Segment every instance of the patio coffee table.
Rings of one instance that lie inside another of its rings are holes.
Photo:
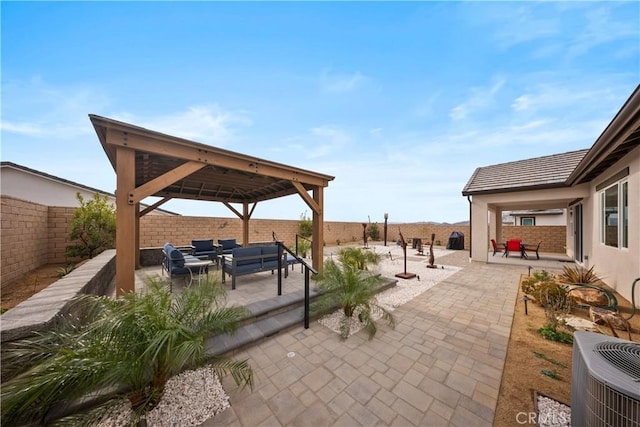
[[[213,266],[213,261],[212,261],[208,259],[206,260],[193,261],[185,262],[184,266],[190,269],[190,270],[195,267],[198,268],[198,284],[200,284],[202,275],[205,271],[208,266]],[[193,277],[192,276],[191,279],[189,283],[189,287],[193,281]]]

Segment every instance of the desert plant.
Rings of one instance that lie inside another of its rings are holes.
[[[68,264],[67,266],[61,267],[56,270],[56,273],[58,277],[63,277],[65,276],[74,270],[75,266],[72,264]]]
[[[557,280],[562,283],[569,284],[588,284],[597,283],[601,281],[600,277],[593,272],[595,265],[588,269],[580,266],[571,266],[563,265],[563,272],[557,275]]]
[[[314,304],[313,310],[314,314],[324,313],[331,309],[338,307],[342,312],[343,316],[340,322],[340,334],[342,339],[347,339],[350,333],[351,323],[354,316],[361,322],[368,333],[368,338],[372,339],[376,333],[377,329],[374,318],[379,314],[393,329],[395,325],[395,320],[390,312],[378,304],[375,296],[376,288],[382,280],[379,276],[367,271],[357,269],[349,264],[340,266],[332,260],[327,260],[324,265],[324,269],[318,276],[318,284],[321,294]]]
[[[306,212],[305,210],[300,216],[299,230],[299,234],[304,237],[311,237],[313,233],[313,223],[311,218],[307,217]]]
[[[41,422],[47,417],[51,408],[89,396],[104,395],[101,403],[89,413],[98,418],[120,395],[103,394],[108,390],[124,390],[135,416],[140,417],[157,405],[163,393],[167,380],[185,369],[210,364],[219,376],[229,372],[237,384],[253,386],[253,373],[246,360],[240,361],[206,355],[204,343],[206,338],[216,333],[230,333],[245,311],[240,307],[224,307],[224,290],[213,277],[209,276],[200,286],[185,289],[180,295],[171,295],[165,283],[154,280],[149,281],[147,290],[140,293],[132,292],[117,300],[93,295],[85,295],[74,301],[77,315],[59,330],[41,333],[2,347],[7,356],[3,361],[3,369],[11,368],[12,378],[2,385],[2,425],[18,425]]]
[[[546,271],[543,270],[535,273],[531,276],[526,278],[522,281],[521,288],[523,292],[531,296],[541,305],[545,307],[553,301],[553,304],[561,306],[565,306],[568,302],[567,294],[568,290],[566,286],[558,283],[553,276]]]
[[[350,266],[358,270],[368,270],[368,266],[373,265],[378,265],[380,261],[380,255],[375,252],[370,251],[357,247],[346,247],[340,249],[338,253],[338,259],[341,264]]]
[[[106,249],[114,247],[116,227],[116,222],[115,209],[109,202],[107,196],[101,196],[96,193],[91,200],[85,201],[81,194],[77,192],[76,196],[81,206],[75,210],[73,219],[71,221],[71,231],[69,237],[69,241],[75,242],[66,247],[65,253],[67,257],[72,258],[79,257],[83,259],[88,258],[92,258]]]

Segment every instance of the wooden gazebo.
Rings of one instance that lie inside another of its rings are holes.
[[[313,233],[312,255],[314,268],[320,271],[322,267],[323,233],[323,190],[334,177],[305,170],[171,136],[108,118],[90,114],[89,116],[104,150],[116,173],[117,178],[116,193],[117,228],[116,235],[116,279],[118,296],[135,290],[135,271],[139,258],[139,218],[171,199],[175,198],[222,202],[235,214],[243,220],[243,241],[245,245],[249,242],[249,220],[258,202],[295,194],[299,194],[312,211]],[[140,212],[139,203],[148,196],[161,197],[158,202]],[[233,207],[232,203],[242,204],[242,212]]]

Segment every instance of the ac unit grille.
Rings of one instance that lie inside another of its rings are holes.
[[[634,381],[640,381],[640,344],[624,342],[605,341],[595,344],[593,350],[612,365],[621,371],[632,377]]]

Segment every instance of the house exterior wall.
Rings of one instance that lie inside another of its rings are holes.
[[[585,205],[585,217],[589,216],[589,222],[585,221],[585,266],[589,267],[593,266],[596,273],[603,278],[606,283],[626,298],[631,300],[631,286],[633,281],[640,276],[640,146],[632,151],[595,180],[591,184],[590,188],[591,196]],[[626,167],[629,167],[628,184],[628,203],[629,209],[628,248],[615,248],[600,243],[600,209],[596,186]],[[636,299],[640,289],[636,288]]]
[[[76,197],[76,193],[80,193],[85,200],[92,198],[95,193],[84,188],[55,180],[10,167],[1,167],[1,191],[3,195],[10,196],[24,200],[46,206],[76,207],[79,205]],[[115,198],[109,197],[110,201],[115,205]]]
[[[566,214],[562,214],[543,214],[539,215],[533,214],[520,214],[512,215],[514,219],[514,226],[520,226],[521,218],[535,218],[535,226],[558,225],[562,226],[566,225]]]
[[[4,164],[0,169],[0,194],[46,206],[65,207],[74,208],[80,206],[76,196],[78,192],[86,201],[93,198],[96,193],[106,196],[109,202],[115,206],[115,197],[105,192],[91,189],[65,181],[42,175]],[[149,214],[174,216],[171,212],[156,209]]]

